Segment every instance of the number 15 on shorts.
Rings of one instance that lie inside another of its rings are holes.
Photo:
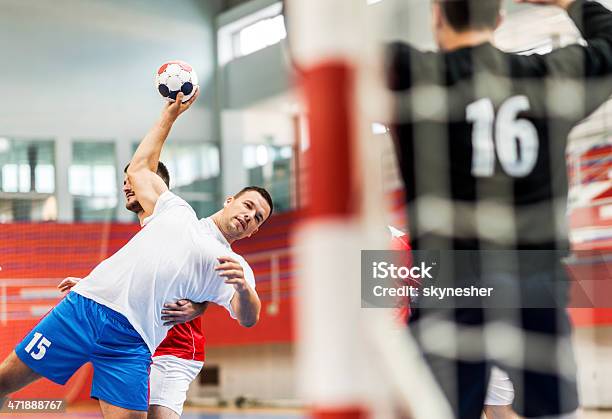
[[[25,348],[25,352],[29,354],[33,359],[38,360],[42,359],[45,356],[47,348],[49,348],[51,344],[49,340],[42,336],[42,333],[36,332],[32,339],[29,343]],[[36,350],[32,351],[35,347],[36,345]]]

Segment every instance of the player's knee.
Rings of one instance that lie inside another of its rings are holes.
[[[0,399],[1,399],[7,396],[11,393],[18,390],[16,387],[14,380],[10,375],[10,371],[4,369],[0,369]]]
[[[29,367],[20,360],[13,351],[0,365],[0,398],[4,397],[9,394],[19,390],[25,386],[35,381],[41,377],[40,375],[36,373]]]
[[[151,404],[148,411],[147,419],[177,419],[181,416],[179,414],[168,408],[163,406]]]
[[[9,372],[10,372],[8,368],[7,369],[6,361],[0,365],[0,398],[2,398],[9,394],[10,388],[10,380],[8,376]]]
[[[1,399],[5,397],[10,393],[11,389],[10,381],[8,377],[7,378],[8,372],[7,370],[0,367],[0,399]]]

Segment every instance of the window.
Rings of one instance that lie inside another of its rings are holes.
[[[55,191],[55,143],[49,140],[43,141],[0,137],[0,194],[2,202],[0,206],[0,222],[25,221],[47,221],[57,219],[57,203],[53,195]]]
[[[218,32],[218,47],[219,55],[218,60],[220,65],[222,66],[237,58],[248,55],[267,47],[278,43],[287,36],[284,18],[282,14],[282,2],[277,2],[256,12],[231,22],[221,27]]]
[[[165,146],[160,158],[167,165],[170,175],[172,189],[192,206],[199,217],[207,217],[218,210],[219,185],[220,177],[220,157],[218,145],[209,143],[172,143]]]
[[[188,202],[199,217],[206,217],[219,210],[220,160],[219,148],[215,143],[197,142],[174,142],[165,144],[159,160],[167,166],[169,172],[171,190]],[[134,152],[138,145],[134,144]]]
[[[220,385],[220,370],[219,366],[214,366],[207,365],[202,368],[202,370],[199,375],[199,384],[202,386],[215,386],[215,387]]]
[[[161,154],[160,158],[167,166],[171,174],[171,187],[186,191],[203,192],[216,192],[216,188],[210,180],[218,177],[220,173],[220,161],[219,150],[217,146],[213,144],[199,143],[173,143],[165,146]]]
[[[244,147],[243,152],[243,163],[248,171],[248,184],[265,187],[271,194],[276,211],[285,211],[292,208],[291,190],[293,155],[293,150],[291,146],[282,146],[257,144],[249,144]]]
[[[72,146],[72,163],[69,169],[69,191],[73,195],[74,221],[101,221],[114,219],[117,202],[117,184],[114,143],[106,142],[74,142]]]
[[[286,37],[286,32],[283,14],[272,18],[264,19],[246,27],[238,32],[236,42],[240,56],[248,55],[269,46],[276,44]]]
[[[13,140],[5,138],[0,138],[0,163],[1,169],[0,174],[1,180],[0,184],[2,192],[37,193],[53,193],[55,189],[54,146],[53,141],[41,141]]]
[[[378,135],[385,134],[389,132],[389,128],[385,125],[384,124],[375,122],[376,123],[372,123],[371,127],[373,135]]]

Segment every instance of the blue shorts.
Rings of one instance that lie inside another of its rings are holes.
[[[54,382],[62,385],[85,363],[92,362],[94,370],[91,397],[102,400],[113,405],[132,410],[147,411],[149,394],[149,375],[151,360],[151,354],[142,338],[125,317],[117,312],[92,300],[71,291],[57,306],[42,319],[15,349],[17,356],[34,371]]]

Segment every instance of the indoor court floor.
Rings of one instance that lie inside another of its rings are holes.
[[[183,419],[287,419],[303,419],[307,417],[307,414],[294,411],[289,412],[285,411],[259,409],[255,410],[245,409],[246,410],[226,409],[201,409],[189,407],[181,417]],[[102,414],[92,409],[87,411],[78,408],[78,411],[55,414],[36,414],[35,418],[56,418],[81,419],[93,419],[102,418]],[[590,410],[582,412],[579,416],[580,419],[612,419],[612,410],[604,411],[594,411]],[[26,418],[33,418],[32,414],[6,414],[0,414],[1,419]]]
[[[217,409],[188,407],[180,418],[185,419],[287,419],[301,419],[306,418],[306,415],[297,411],[256,409],[258,410],[250,409],[239,410],[233,409]],[[38,413],[34,415],[30,413],[26,414],[16,414],[0,413],[0,419],[28,418],[40,418],[95,419],[102,418],[102,416],[95,406],[90,407],[82,407],[75,409],[70,409],[66,412],[62,413]]]

